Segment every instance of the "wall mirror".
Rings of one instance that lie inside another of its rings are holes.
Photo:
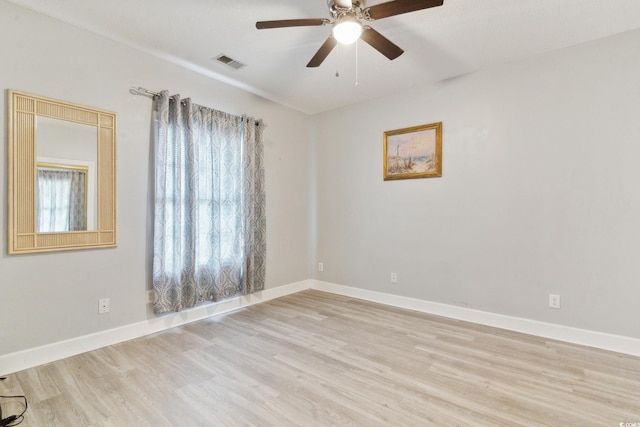
[[[115,178],[116,114],[114,113],[30,94],[8,90],[8,143],[8,222],[8,254],[84,249],[116,246],[116,193]]]

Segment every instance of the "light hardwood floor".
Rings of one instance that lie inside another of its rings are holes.
[[[30,403],[23,426],[383,426],[535,426],[618,426],[622,423],[640,423],[640,358],[574,345],[410,311],[316,291],[306,291],[224,315],[12,374],[0,386],[0,394],[26,394]]]

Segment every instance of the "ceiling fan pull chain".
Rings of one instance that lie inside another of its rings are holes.
[[[355,66],[356,70],[355,81],[355,86],[358,87],[359,83],[358,78],[359,74],[358,73],[359,70],[358,65],[359,61],[357,60],[359,59],[358,54],[358,42],[357,40],[355,44],[356,56],[355,54],[356,62]]]
[[[339,56],[340,46],[338,46],[338,48],[336,50],[336,71],[335,75],[337,79],[340,75],[339,74]]]

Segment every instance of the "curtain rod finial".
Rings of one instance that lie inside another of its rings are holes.
[[[158,93],[149,90],[142,87],[135,87],[131,86],[129,91],[131,94],[136,95],[148,96],[151,97],[159,95]]]

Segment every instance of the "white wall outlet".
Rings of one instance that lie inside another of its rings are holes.
[[[148,304],[151,303],[153,303],[154,295],[153,290],[147,290],[146,295],[146,299]]]
[[[324,268],[324,266],[322,262],[319,262],[318,265],[318,270],[319,272],[323,272]]]
[[[549,307],[552,308],[556,309],[560,309],[561,305],[561,302],[560,295],[554,294],[549,294]]]
[[[99,314],[109,313],[110,311],[110,299],[108,298],[101,298],[103,299],[99,299]]]
[[[393,272],[391,272],[390,279],[391,283],[395,284],[398,283],[398,278],[397,273]]]

